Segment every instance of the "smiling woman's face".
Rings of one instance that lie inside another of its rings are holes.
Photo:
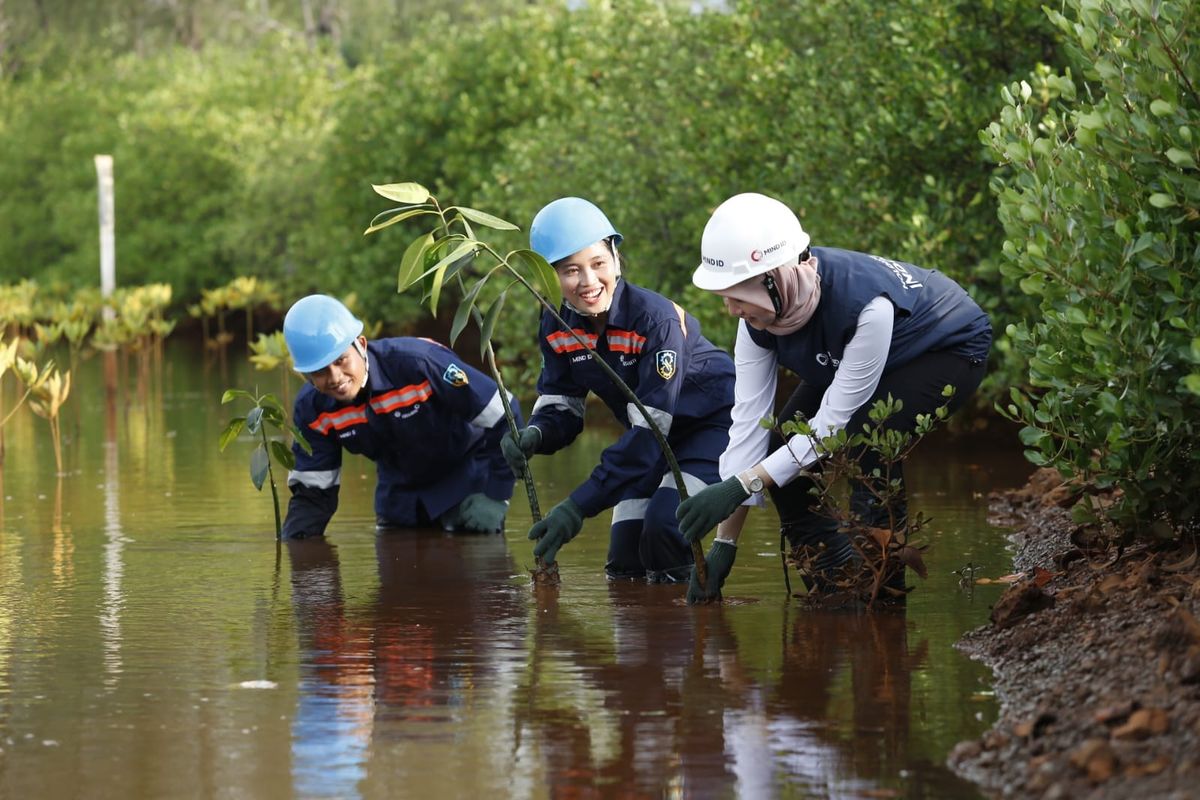
[[[619,273],[617,262],[607,243],[600,241],[557,262],[555,266],[564,298],[573,308],[585,315],[599,315],[607,312],[611,304]]]

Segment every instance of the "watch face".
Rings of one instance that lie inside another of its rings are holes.
[[[759,476],[754,476],[750,478],[749,484],[751,491],[755,493],[763,491],[763,480]]]

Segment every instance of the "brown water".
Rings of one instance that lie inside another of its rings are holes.
[[[371,504],[373,466],[347,459],[340,509],[325,540],[276,546],[269,494],[255,492],[248,478],[248,439],[218,453],[216,437],[233,410],[218,399],[230,385],[278,390],[281,379],[238,366],[225,378],[182,345],[160,373],[139,385],[130,369],[115,403],[106,405],[98,358],[84,365],[65,415],[67,475],[57,479],[46,424],[23,410],[7,426],[0,523],[0,798],[316,797],[975,797],[977,793],[942,766],[953,743],[982,733],[996,715],[986,671],[951,649],[959,635],[985,621],[995,588],[961,591],[954,570],[971,561],[993,577],[1010,571],[1003,533],[986,525],[983,493],[1018,482],[1028,471],[1015,451],[977,440],[925,442],[909,469],[912,505],[934,518],[928,530],[930,578],[910,597],[906,613],[867,615],[805,612],[785,597],[771,512],[755,512],[722,607],[682,606],[683,587],[608,584],[603,577],[607,519],[595,519],[560,553],[563,587],[537,595],[529,587],[528,507],[518,490],[504,536],[452,536],[430,531],[375,534]],[[613,432],[596,425],[568,451],[534,461],[544,509],[584,478]]]

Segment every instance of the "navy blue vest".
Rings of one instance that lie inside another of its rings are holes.
[[[884,372],[889,372],[930,351],[950,351],[978,361],[987,357],[993,335],[987,315],[962,288],[942,273],[882,257],[833,248],[813,247],[821,282],[821,298],[815,314],[803,328],[783,337],[747,326],[752,340],[763,348],[776,351],[779,363],[813,386],[826,387],[831,384],[846,347],[856,331],[858,316],[869,302],[882,294],[893,303],[896,313],[891,344]]]

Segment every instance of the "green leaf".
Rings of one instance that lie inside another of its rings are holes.
[[[261,491],[264,482],[268,474],[269,466],[269,457],[266,449],[262,443],[258,443],[251,456],[250,463],[250,473],[251,479],[256,489]]]
[[[223,452],[229,443],[235,440],[244,428],[245,421],[245,417],[238,417],[231,420],[219,436],[219,451]]]
[[[398,275],[398,282],[397,291],[402,292],[420,279],[425,254],[432,245],[434,240],[433,232],[429,232],[413,241],[406,250],[402,257]]]
[[[456,342],[458,337],[466,326],[471,316],[471,312],[474,308],[476,300],[480,291],[490,276],[490,272],[482,277],[463,297],[455,314],[449,336],[449,340],[452,347]]]
[[[373,233],[404,220],[416,216],[424,214],[433,214],[432,209],[420,208],[404,210],[398,209],[393,209],[382,213],[400,212],[383,222],[377,223],[373,220],[370,226],[364,231],[364,235]],[[378,219],[381,214],[374,219]]]
[[[276,440],[271,440],[269,443],[271,453],[277,462],[289,470],[293,469],[295,465],[295,458],[290,448],[286,446],[283,442]]]
[[[480,345],[481,343],[481,355],[486,356],[487,348],[491,341],[494,328],[507,294],[507,289],[496,298],[485,316],[481,329]]]
[[[313,451],[311,445],[296,425],[289,423],[288,427],[291,432],[295,442],[304,450],[306,454],[311,455]]]
[[[263,407],[257,406],[246,415],[246,429],[249,434],[254,435],[258,433],[261,426],[261,422],[263,413]]]
[[[279,414],[285,414],[285,411],[279,398],[272,393],[268,393],[259,398],[258,404],[264,408],[276,410]]]
[[[1162,117],[1173,113],[1174,109],[1174,105],[1167,101],[1160,99],[1156,99],[1150,103],[1150,111],[1156,116]]]
[[[412,182],[379,185],[372,184],[373,191],[386,198],[407,205],[416,205],[424,203],[429,199],[430,193],[423,185]]]
[[[526,249],[520,249],[510,253],[507,260],[519,275],[521,269],[527,270],[528,275],[521,275],[531,283],[541,296],[547,300],[553,308],[557,309],[562,304],[562,295],[561,286],[554,268],[539,254],[532,250]]]
[[[1163,209],[1174,206],[1176,202],[1173,196],[1163,193],[1152,193],[1148,199],[1149,204],[1157,208]]]
[[[1086,328],[1081,331],[1081,337],[1085,343],[1093,347],[1104,347],[1110,344],[1110,338],[1101,332],[1091,328]]]
[[[1172,147],[1166,151],[1166,156],[1174,165],[1182,167],[1195,167],[1195,161],[1192,155],[1188,152],[1181,149]]]
[[[491,228],[499,230],[519,230],[519,227],[502,219],[478,210],[472,208],[460,206],[456,206],[457,211],[468,219],[476,223]]]
[[[1196,395],[1200,395],[1200,373],[1191,373],[1184,378],[1184,384],[1188,391]]]
[[[459,259],[473,253],[479,242],[472,240],[464,240],[447,255],[425,273],[433,273],[433,278],[429,306],[432,314],[436,317],[438,304],[443,284],[447,274],[447,270]]]
[[[222,396],[221,404],[225,404],[237,398],[246,398],[253,402],[255,401],[254,396],[244,390],[234,389],[227,389]]]

